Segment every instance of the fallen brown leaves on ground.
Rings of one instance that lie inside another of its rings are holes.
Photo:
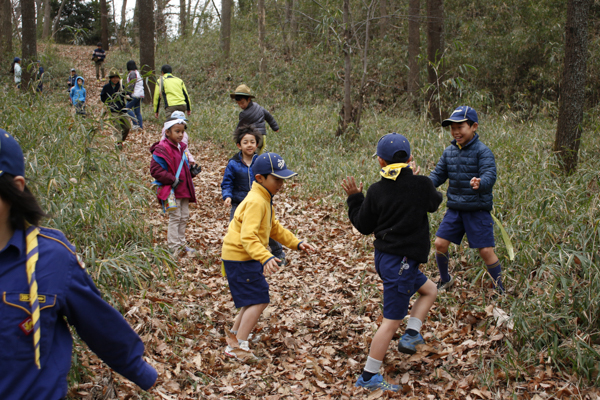
[[[223,208],[219,183],[231,152],[211,143],[191,140],[190,148],[203,170],[195,179],[197,203],[192,209],[187,232],[188,242],[199,252],[195,258],[181,258],[172,279],[147,282],[142,290],[117,295],[127,319],[146,344],[146,358],[159,372],[158,383],[148,392],[156,399],[349,399],[353,398],[458,399],[598,399],[597,391],[580,389],[575,379],[555,369],[541,357],[538,365],[523,365],[511,369],[495,367],[493,361],[501,359],[506,351],[512,328],[505,312],[486,302],[490,295],[486,287],[473,287],[463,281],[448,294],[440,296],[423,327],[424,344],[411,357],[397,352],[395,340],[387,353],[382,372],[388,381],[402,386],[399,393],[370,392],[353,387],[366,361],[370,342],[382,318],[380,309],[382,285],[374,269],[372,240],[353,229],[347,218],[345,204],[321,204],[321,197],[307,193],[302,198],[290,196],[285,190],[275,198],[277,214],[282,224],[318,247],[318,253],[309,256],[296,251],[287,250],[288,265],[269,278],[271,303],[262,316],[253,334],[261,334],[258,343],[251,343],[251,350],[259,359],[257,363],[248,365],[225,355],[226,331],[231,328],[236,311],[225,279],[220,273],[221,244],[228,225],[229,209]],[[80,356],[79,363],[88,370],[85,381],[70,389],[70,397],[92,399],[119,397],[124,399],[142,398],[143,392],[132,383],[114,373],[86,348],[77,345]],[[154,117],[144,122],[145,130],[132,132],[121,154],[141,179],[151,185],[149,146],[160,138],[160,127]],[[92,62],[87,61],[88,48],[61,46],[61,51],[72,56],[78,69],[87,74],[88,106],[96,113],[100,111],[99,95],[103,82],[95,82]],[[164,245],[168,218],[156,207],[146,210],[146,219],[158,245]],[[339,190],[337,182],[332,182],[332,189]],[[187,128],[193,138],[194,125]],[[436,270],[432,264],[426,272]]]

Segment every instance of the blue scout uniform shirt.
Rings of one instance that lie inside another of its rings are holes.
[[[71,366],[72,338],[67,323],[75,327],[79,335],[95,353],[113,369],[142,388],[149,389],[157,379],[157,371],[142,359],[144,348],[142,341],[119,312],[102,299],[91,278],[78,262],[74,248],[60,231],[41,227],[38,237],[39,257],[36,268],[41,327],[40,352],[41,370],[36,367],[34,357],[33,335],[26,321],[30,318],[29,293],[26,270],[26,247],[24,230],[16,230],[6,247],[0,251],[0,399],[39,400],[57,400],[67,395],[67,375]]]

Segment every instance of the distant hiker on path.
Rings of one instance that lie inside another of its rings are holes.
[[[68,77],[68,90],[70,93],[71,88],[75,86],[77,77],[77,74],[75,68],[72,68],[70,73],[72,74]]]
[[[170,119],[172,111],[180,111],[187,112],[188,117],[190,115],[191,111],[190,101],[187,90],[183,81],[179,78],[172,75],[172,67],[169,65],[163,65],[161,68],[161,77],[159,78],[155,88],[153,105],[156,118],[159,118],[159,108],[161,101],[163,102],[165,111],[165,119]]]
[[[15,57],[13,62],[12,65],[11,72],[14,73],[14,81],[17,89],[19,89],[21,84],[22,71],[21,64],[21,60],[19,57]]]
[[[235,92],[230,94],[230,97],[235,100],[238,105],[242,110],[239,115],[238,128],[243,125],[254,125],[262,135],[262,140],[257,153],[261,154],[266,146],[266,131],[265,120],[274,132],[279,132],[279,127],[273,116],[265,109],[251,100],[256,97],[251,92],[250,88],[246,85],[242,84],[235,89]]]
[[[120,128],[121,132],[121,138],[117,137],[117,147],[122,148],[122,144],[126,139],[130,130],[130,122],[126,114],[125,104],[127,94],[122,85],[119,73],[115,68],[112,68],[109,73],[109,82],[103,88],[101,94],[101,99],[104,104],[108,106],[111,112],[116,118],[116,124],[115,128]]]
[[[144,344],[120,312],[106,302],[96,287],[91,276],[79,259],[75,248],[61,231],[40,226],[40,222],[46,215],[26,184],[24,155],[18,143],[10,134],[0,129],[0,291],[4,295],[0,306],[0,319],[2,360],[0,364],[0,399],[66,399],[68,392],[68,376],[72,361],[72,330],[76,330],[79,336],[99,358],[115,371],[145,390],[151,389],[157,379],[157,371],[144,360]],[[30,157],[35,158],[35,149],[30,149]],[[110,374],[109,369],[102,367],[103,373]]]
[[[134,123],[133,129],[143,129],[143,124],[141,110],[141,103],[144,96],[144,82],[137,68],[135,61],[131,60],[127,62],[127,83],[126,81],[127,90],[132,93],[131,96],[132,100],[126,104],[126,108],[129,109],[128,114]]]
[[[102,43],[97,43],[97,48],[93,51],[92,61],[94,61],[96,70],[96,79],[100,81],[100,71],[103,80],[105,78],[105,74],[104,63],[106,55],[105,50],[102,49]]]
[[[35,62],[35,66],[37,70],[36,78],[37,85],[36,92],[42,93],[43,89],[44,69],[39,60]]]

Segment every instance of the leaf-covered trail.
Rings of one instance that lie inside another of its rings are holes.
[[[234,149],[223,149],[210,142],[194,141],[193,122],[188,128],[191,138],[190,149],[202,167],[202,173],[195,179],[197,203],[191,210],[191,219],[187,230],[188,242],[200,252],[197,258],[179,260],[180,267],[167,279],[154,279],[141,290],[116,295],[127,319],[145,341],[147,358],[159,371],[159,381],[148,393],[156,399],[340,399],[363,398],[462,399],[514,399],[570,398],[597,399],[596,395],[579,388],[569,376],[555,370],[542,359],[538,365],[493,366],[505,353],[508,330],[496,327],[491,304],[484,302],[488,289],[462,280],[450,294],[440,296],[423,328],[426,344],[413,356],[402,355],[395,349],[396,341],[392,342],[384,363],[384,374],[389,381],[401,384],[403,393],[390,395],[353,388],[366,360],[369,343],[382,317],[380,310],[382,285],[374,269],[371,239],[354,232],[345,214],[345,204],[330,204],[309,193],[305,198],[293,198],[285,191],[274,200],[281,223],[320,248],[318,254],[309,256],[288,250],[289,265],[269,278],[271,302],[257,325],[262,340],[251,347],[260,360],[257,365],[246,365],[224,356],[225,330],[231,326],[235,311],[225,278],[220,275],[220,250],[230,211],[223,207],[219,187],[225,166]],[[145,131],[132,132],[122,153],[141,180],[150,183],[148,147],[160,137],[160,126],[154,118],[144,121]],[[78,347],[82,352],[79,362],[89,368],[91,380],[71,389],[72,398],[97,398],[101,386],[108,380],[108,369],[86,348]],[[90,47],[60,46],[64,55],[74,59],[87,78],[88,102],[93,112],[99,112],[99,95],[103,82],[96,82]],[[167,225],[166,218],[151,199],[151,207],[145,215],[159,245],[164,244]],[[132,383],[115,374],[114,385],[118,398],[147,398]],[[427,276],[432,276],[435,266],[431,264],[425,267]],[[339,182],[332,182],[332,188],[339,188]]]

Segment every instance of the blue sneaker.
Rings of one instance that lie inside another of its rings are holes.
[[[405,333],[401,338],[398,343],[398,350],[403,353],[412,355],[416,353],[416,345],[425,344],[424,340],[421,334],[415,335],[417,336],[412,336],[407,333]]]
[[[372,391],[379,389],[383,391],[390,391],[397,392],[400,386],[387,383],[383,378],[381,374],[378,373],[372,377],[369,381],[364,382],[362,375],[359,378],[354,387],[362,387],[368,389]]]

